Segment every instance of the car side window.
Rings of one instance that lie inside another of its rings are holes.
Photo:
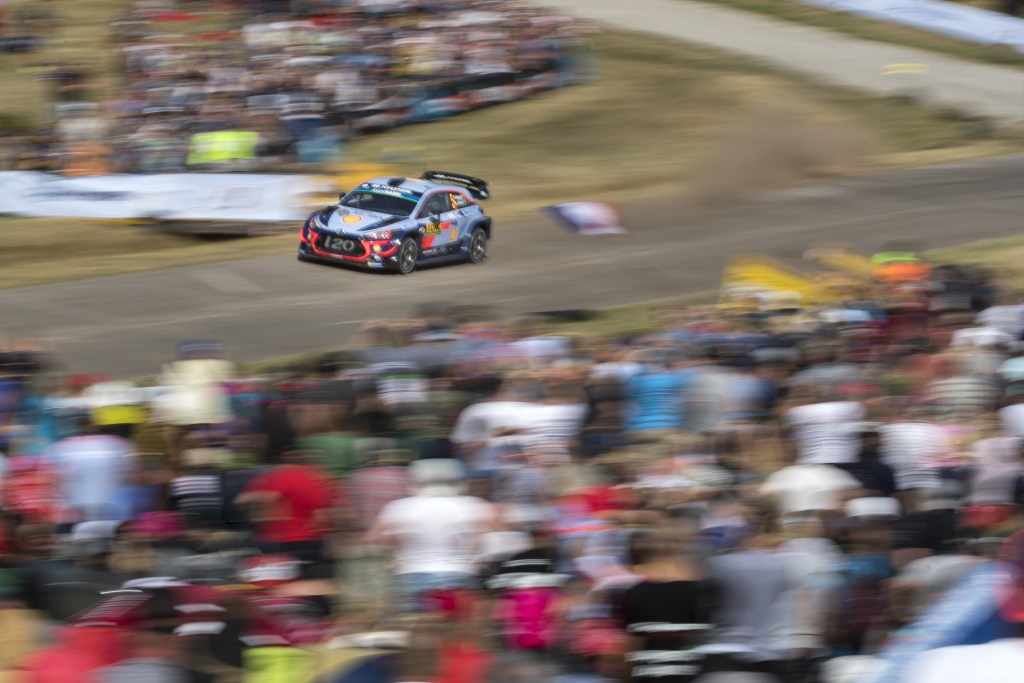
[[[451,210],[447,194],[443,193],[439,193],[434,195],[428,199],[424,207],[423,216],[435,216]]]
[[[468,207],[470,205],[469,201],[465,197],[465,196],[459,193],[450,193],[451,204],[454,209],[459,209]]]

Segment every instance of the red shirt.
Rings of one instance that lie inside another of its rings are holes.
[[[311,466],[287,465],[272,470],[257,477],[246,487],[246,492],[268,492],[277,494],[277,498],[271,505],[269,512],[271,519],[257,523],[257,536],[262,540],[273,543],[285,543],[318,540],[324,533],[317,520],[317,512],[331,507],[333,494],[331,480]]]
[[[445,643],[438,648],[438,671],[434,683],[484,683],[489,677],[493,656],[489,653],[471,644]]]

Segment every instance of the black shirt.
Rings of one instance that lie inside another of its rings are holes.
[[[628,589],[617,598],[617,615],[635,644],[627,656],[633,680],[654,683],[688,683],[699,674],[703,655],[693,650],[703,644],[710,630],[709,587],[704,582],[688,581],[656,582],[644,581]]]

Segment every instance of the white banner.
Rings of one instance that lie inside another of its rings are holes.
[[[804,3],[835,11],[853,14],[888,23],[905,25],[929,32],[948,36],[968,42],[985,45],[1006,45],[1024,53],[1024,19],[943,0],[797,0]]]
[[[0,172],[0,214],[37,217],[117,219],[198,220],[260,222],[299,220],[305,217],[310,195],[326,191],[323,180],[305,176],[229,174],[118,175],[68,178],[38,172]]]

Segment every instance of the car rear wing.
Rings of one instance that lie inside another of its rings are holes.
[[[438,171],[426,171],[420,179],[436,182],[450,183],[460,185],[466,187],[474,198],[478,200],[484,200],[490,198],[489,188],[487,183],[480,179],[460,174]]]

